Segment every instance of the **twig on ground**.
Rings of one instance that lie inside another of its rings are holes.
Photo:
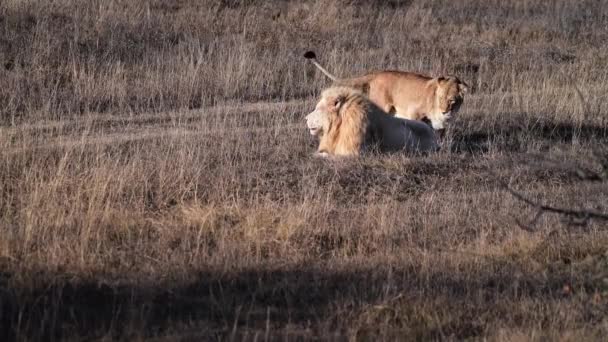
[[[515,198],[531,206],[535,207],[538,211],[531,224],[535,224],[543,213],[548,212],[561,214],[573,219],[580,220],[581,224],[585,224],[592,219],[596,219],[608,221],[608,214],[592,210],[577,210],[566,208],[561,208],[552,206],[535,201],[528,198],[516,191],[506,184],[504,184],[507,191]]]
[[[526,196],[522,193],[514,189],[506,182],[501,180],[500,182],[503,188],[507,191],[516,199],[536,209],[536,212],[530,222],[526,223],[516,219],[516,222],[521,229],[528,231],[535,231],[534,227],[544,213],[553,213],[561,215],[567,220],[568,225],[585,226],[592,220],[608,221],[608,213],[597,210],[587,209],[576,209],[552,206],[532,199]],[[590,169],[576,164],[545,159],[542,163],[545,165],[549,164],[555,169],[569,170],[572,174],[582,181],[604,182],[608,181],[608,153],[604,153],[596,149],[593,152],[594,160],[600,165],[601,171],[597,172]],[[495,175],[498,180],[500,178]]]

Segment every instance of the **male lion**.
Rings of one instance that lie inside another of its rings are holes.
[[[381,151],[395,151],[404,150],[410,152],[425,152],[438,150],[438,146],[433,129],[423,122],[393,117],[384,112],[359,91],[349,87],[338,86],[327,89],[322,92],[321,98],[314,111],[306,116],[307,125],[312,135],[320,138],[318,154],[322,156],[332,155],[341,156],[356,156],[368,149],[377,148]]]
[[[337,85],[349,86],[359,89],[368,95],[370,99],[386,112],[390,113],[394,112],[397,117],[413,120],[428,120],[437,132],[442,135],[447,122],[457,113],[464,99],[464,95],[468,89],[467,85],[456,77],[452,76],[434,78],[416,73],[400,71],[374,71],[360,77],[348,78],[339,78],[327,71],[317,60],[314,52],[308,51],[303,56],[309,60]]]

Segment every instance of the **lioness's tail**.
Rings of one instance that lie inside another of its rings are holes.
[[[356,88],[366,93],[368,92],[369,82],[374,76],[373,74],[358,77],[350,78],[339,78],[328,71],[318,62],[316,58],[316,54],[312,51],[307,51],[304,55],[305,58],[309,60],[324,74],[338,85],[348,86],[351,87]]]
[[[305,58],[309,60],[324,74],[333,81],[335,82],[339,80],[336,76],[332,74],[328,71],[322,66],[320,64],[316,59],[316,54],[312,51],[307,51],[304,55]]]

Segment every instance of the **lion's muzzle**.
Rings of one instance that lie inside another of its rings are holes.
[[[306,120],[307,126],[311,135],[316,136],[320,134],[322,130],[323,126],[323,122],[322,115],[323,114],[316,110],[306,116]]]

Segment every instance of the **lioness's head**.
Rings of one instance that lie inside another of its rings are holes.
[[[332,125],[339,116],[340,107],[345,102],[345,96],[342,94],[325,91],[322,95],[321,99],[317,104],[314,111],[307,115],[306,118],[307,126],[311,135],[321,137],[324,133],[329,131]]]
[[[436,130],[440,131],[445,129],[446,123],[456,115],[460,108],[464,99],[464,95],[468,89],[468,85],[454,76],[448,76],[446,77],[440,77],[433,80],[435,83],[435,97],[434,110],[428,114],[432,127]]]

